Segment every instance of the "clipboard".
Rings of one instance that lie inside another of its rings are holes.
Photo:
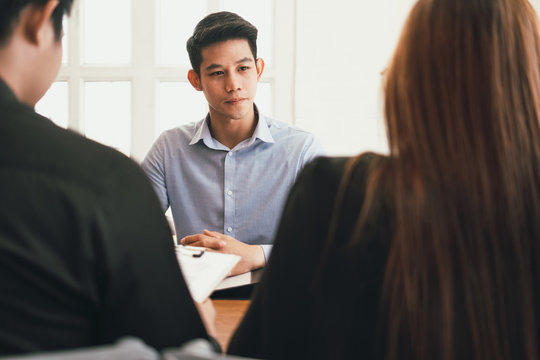
[[[252,271],[237,275],[224,278],[215,288],[215,290],[225,290],[233,288],[242,286],[255,284],[259,282],[262,276],[263,270],[261,267],[261,269],[253,270]]]
[[[230,272],[240,260],[240,256],[209,251],[204,248],[198,247],[179,245],[175,245],[176,256],[180,267],[191,295],[195,302],[200,303],[204,302],[210,295],[216,287]]]

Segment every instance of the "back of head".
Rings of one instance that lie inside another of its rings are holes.
[[[40,6],[44,5],[50,0],[0,0],[0,48],[8,41],[13,29],[19,18],[20,13],[27,5]],[[69,14],[74,0],[59,0],[59,4],[53,12],[52,19],[56,37],[58,41],[62,33],[62,24],[63,16]]]
[[[187,49],[193,70],[200,76],[200,66],[202,62],[202,50],[206,47],[215,43],[235,39],[245,39],[247,40],[255,60],[257,59],[257,47],[256,43],[258,31],[253,25],[238,15],[231,12],[223,11],[208,15],[197,24],[192,35],[187,42]]]
[[[385,111],[391,155],[386,167],[378,172],[395,210],[395,231],[386,270],[383,296],[386,312],[388,358],[440,359],[466,358],[487,359],[538,358],[539,271],[535,264],[540,256],[540,42],[537,16],[528,0],[419,0],[414,7],[404,28],[385,80]]]
[[[442,158],[458,168],[473,155],[494,167],[493,159],[502,159],[509,147],[518,147],[517,151],[538,154],[538,121],[540,106],[540,51],[537,16],[527,0],[420,0],[413,9],[404,29],[387,75],[385,90],[385,112],[392,155],[406,156],[431,172],[443,172],[448,164],[439,164]]]

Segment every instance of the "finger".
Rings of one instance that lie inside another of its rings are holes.
[[[196,234],[194,235],[190,235],[185,237],[180,240],[180,243],[184,245],[191,245],[196,242],[200,241],[200,238],[201,234]]]
[[[212,231],[205,229],[203,231],[204,236],[205,235],[210,236],[218,238],[220,238],[224,235],[220,233],[215,231]]]
[[[188,244],[184,244],[182,245],[197,247],[205,247],[202,241],[197,240],[197,241]]]
[[[238,241],[236,239],[222,233],[214,231],[210,231],[205,229],[203,231],[204,235],[209,236],[220,239],[226,243],[230,243],[232,241]]]
[[[215,250],[220,250],[224,248],[226,244],[225,242],[219,239],[212,237],[204,237],[204,239],[200,242],[202,243],[204,247]]]

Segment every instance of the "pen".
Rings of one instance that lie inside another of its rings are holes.
[[[177,246],[177,248],[180,253],[184,255],[191,256],[197,258],[201,257],[205,252],[205,248],[198,247],[186,245],[181,245]]]

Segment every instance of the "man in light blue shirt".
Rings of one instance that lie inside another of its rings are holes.
[[[193,35],[188,41],[187,46],[193,68],[188,74],[188,79],[195,89],[203,92],[209,105],[209,112],[205,119],[166,131],[158,139],[144,160],[142,165],[153,183],[164,210],[171,207],[178,239],[184,244],[207,247],[218,251],[240,255],[242,259],[232,273],[238,274],[264,266],[271,250],[271,246],[281,213],[289,191],[302,167],[313,158],[322,154],[322,148],[313,135],[288,124],[274,120],[260,114],[253,102],[257,85],[264,68],[264,61],[256,56],[257,28],[237,15],[226,11],[206,16],[196,27]]]

